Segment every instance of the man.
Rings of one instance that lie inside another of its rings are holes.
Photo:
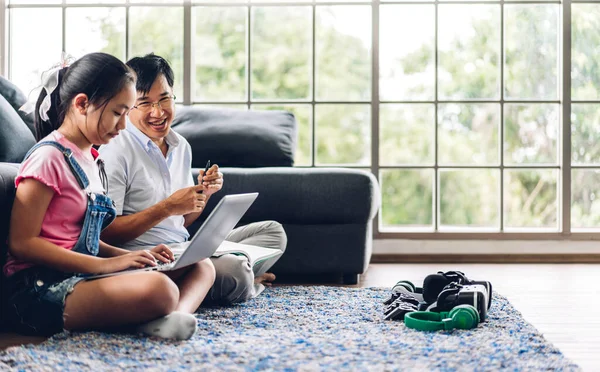
[[[167,61],[158,55],[150,54],[132,59],[126,63],[137,75],[137,102],[129,114],[126,129],[108,144],[100,148],[101,157],[104,161],[108,180],[108,195],[115,201],[118,217],[102,234],[102,240],[133,250],[162,243],[174,244],[186,241],[190,237],[186,227],[192,224],[202,212],[211,195],[219,191],[223,184],[223,176],[216,164],[209,168],[205,175],[201,169],[198,179],[198,186],[194,185],[191,169],[191,147],[185,139],[170,128],[175,115],[174,74]],[[216,281],[203,303],[224,304],[243,302],[258,295],[276,277],[269,272],[256,279],[246,257],[228,254],[217,258],[211,258],[216,270]],[[281,225],[274,221],[264,221],[235,228],[225,240],[270,248],[284,251],[287,243],[287,237]]]

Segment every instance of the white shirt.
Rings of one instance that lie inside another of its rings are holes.
[[[165,138],[168,148],[166,158],[155,143],[128,120],[126,128],[120,134],[106,145],[101,146],[99,150],[100,156],[105,162],[105,168],[109,182],[107,194],[115,203],[118,215],[128,215],[140,212],[155,205],[168,197],[177,190],[194,185],[191,169],[191,146],[182,136],[171,130]],[[127,243],[122,247],[131,249],[140,246],[151,246],[163,243],[167,244],[184,242],[189,238],[189,234],[184,225],[184,216],[172,216],[165,219],[137,238]]]

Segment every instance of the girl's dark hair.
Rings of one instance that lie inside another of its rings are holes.
[[[83,93],[88,96],[89,103],[97,107],[104,107],[112,98],[118,94],[127,83],[135,83],[135,74],[121,61],[112,55],[104,53],[90,53],[80,58],[70,66],[60,69],[58,77],[58,85],[50,95],[51,105],[47,113],[49,120],[45,121],[39,116],[39,107],[47,94],[46,90],[42,89],[36,103],[34,120],[37,140],[40,140],[62,125],[72,100],[78,94]]]
[[[174,82],[174,73],[167,60],[153,53],[151,53],[141,57],[135,57],[129,60],[126,64],[136,73],[136,90],[144,94],[144,95],[148,93],[157,77],[162,74],[166,79],[169,87],[173,88]]]

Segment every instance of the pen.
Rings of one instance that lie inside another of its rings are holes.
[[[203,178],[206,174],[206,173],[210,167],[210,160],[208,160],[205,167],[203,175]],[[203,192],[202,190],[198,193],[202,194]],[[202,184],[202,179],[200,183]]]

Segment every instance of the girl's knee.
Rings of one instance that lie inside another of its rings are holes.
[[[179,289],[176,284],[176,283],[167,276],[161,273],[148,273],[147,277],[142,281],[141,287],[138,293],[138,298],[141,306],[152,311],[156,311],[159,315],[166,315],[175,310],[179,301]]]

